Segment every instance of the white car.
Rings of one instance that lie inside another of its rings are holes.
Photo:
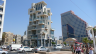
[[[1,47],[6,49],[8,47],[4,45]]]
[[[38,47],[37,46],[34,50],[36,54],[38,51],[49,51],[49,49],[45,47],[41,46]]]
[[[28,46],[24,46],[19,48],[18,47],[17,51],[20,52],[32,51],[33,53],[34,48],[26,47]]]
[[[0,54],[4,54],[2,53],[8,54],[8,52],[6,51],[2,51],[4,50],[0,49]]]
[[[56,49],[60,49],[64,47],[61,45],[56,45],[52,48]]]

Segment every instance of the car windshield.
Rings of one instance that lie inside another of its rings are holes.
[[[61,45],[56,45],[59,46]]]

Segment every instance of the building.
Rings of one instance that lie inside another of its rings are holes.
[[[6,0],[2,0],[3,4],[0,2],[0,40],[2,40],[3,27],[4,20],[5,10]]]
[[[10,32],[3,32],[3,35],[5,33],[5,38],[4,45],[8,46],[9,45],[13,43],[13,33]]]
[[[58,44],[62,44],[62,40],[57,40],[57,44],[56,42],[57,46]]]
[[[21,35],[15,35],[15,44],[21,44]]]
[[[29,25],[27,31],[28,40],[32,41],[30,43],[30,45],[37,46],[43,45],[44,46],[48,46],[48,42],[47,44],[48,40],[49,37],[50,41],[50,46],[53,39],[54,41],[54,30],[55,29],[51,28],[51,22],[52,24],[51,17],[52,14],[50,8],[46,8],[46,4],[47,5],[44,1],[42,1],[38,3],[32,3],[32,5],[30,9],[28,11],[29,16],[30,14],[29,21]],[[31,43],[32,43],[32,44],[31,45]],[[42,43],[42,44],[41,45],[41,43]]]
[[[24,40],[27,40],[27,36],[25,35],[24,34],[21,38],[21,43],[24,44]]]
[[[62,31],[63,41],[64,41],[68,38],[76,38],[78,42],[81,42],[82,41],[82,37],[88,37],[88,31],[86,29],[87,25],[88,27],[87,23],[76,15],[75,15],[73,11],[67,11],[69,12],[62,13],[61,16],[61,21]]]
[[[63,39],[62,36],[59,36],[59,40],[62,40]]]

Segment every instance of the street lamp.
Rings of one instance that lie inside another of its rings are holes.
[[[92,30],[92,35],[94,47],[94,52],[96,53],[95,41],[95,38],[93,28],[95,28],[96,30],[96,26],[92,27],[93,26],[89,26],[85,29],[89,31],[90,30]]]

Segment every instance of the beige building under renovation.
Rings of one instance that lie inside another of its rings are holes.
[[[8,45],[12,44],[13,40],[13,33],[9,32],[2,32],[5,33],[5,38],[4,45],[8,46]]]

